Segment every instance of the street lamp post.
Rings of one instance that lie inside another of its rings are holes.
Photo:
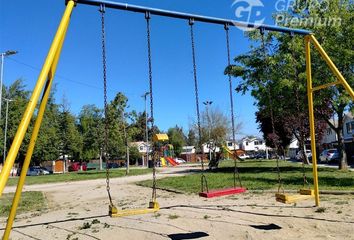
[[[2,102],[2,94],[3,80],[4,64],[4,60],[6,56],[14,55],[14,54],[18,53],[17,51],[9,50],[8,51],[1,53],[0,52],[1,58],[1,62],[0,79],[0,121],[1,119]]]
[[[210,150],[211,144],[211,123],[209,115],[209,106],[214,102],[210,101],[206,101],[202,103],[206,106],[206,111],[208,124],[209,132],[209,145],[208,143],[209,147],[208,145],[209,153],[209,161],[211,161],[211,148]]]
[[[148,128],[147,121],[148,123],[147,108],[147,97],[150,93],[149,92],[145,92],[142,96],[144,98],[145,104],[145,134],[146,140],[145,138],[146,144],[146,166],[148,166],[149,147],[148,140]],[[144,163],[143,164],[144,166]]]
[[[7,133],[8,117],[8,108],[9,102],[15,101],[13,100],[4,98],[4,99],[6,102],[6,109],[5,126],[4,137],[4,141],[3,158],[3,163],[5,163],[6,157],[6,149]]]

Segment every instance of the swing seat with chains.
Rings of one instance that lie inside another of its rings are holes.
[[[152,157],[153,161],[153,166],[152,197],[149,203],[148,208],[136,209],[118,209],[113,203],[110,191],[110,180],[109,161],[107,152],[108,148],[108,118],[107,120],[108,112],[107,96],[106,57],[105,34],[105,7],[102,3],[99,10],[101,14],[102,45],[103,78],[104,86],[104,113],[105,117],[104,146],[104,154],[103,156],[106,162],[106,187],[110,204],[109,207],[109,216],[114,217],[119,217],[152,213],[157,212],[160,208],[160,207],[156,199],[156,160],[158,156],[155,156],[156,151],[154,151],[155,148],[153,147],[153,153]],[[150,34],[150,16],[147,12],[145,16],[147,24],[147,34],[148,56],[149,77],[150,91],[151,129],[154,129],[153,108],[152,75],[151,53]],[[154,144],[157,145],[169,139],[166,134],[155,134],[153,130],[151,133],[151,138]]]
[[[242,185],[239,173],[237,166],[237,157],[235,154],[234,159],[234,165],[233,184],[232,188],[221,189],[217,189],[209,191],[207,179],[204,173],[204,162],[202,157],[201,162],[202,173],[201,178],[201,191],[199,194],[200,197],[210,198],[236,194],[242,193],[246,191],[246,188],[242,187]],[[197,122],[199,138],[198,144],[200,149],[202,150],[202,156],[204,155],[201,140],[202,133],[201,128],[200,115],[199,104],[199,100],[198,81],[197,76],[196,55],[195,51],[194,30],[193,28],[194,24],[194,19],[189,19],[192,54],[193,72],[194,79],[195,95],[196,104]],[[235,132],[234,117],[233,106],[232,85],[232,81],[231,76],[232,75],[228,74],[230,88],[229,86],[230,93],[231,113],[232,130],[233,138],[233,142],[235,142]],[[227,48],[228,66],[230,66],[231,58],[230,60],[229,27],[226,23],[225,25],[226,37]],[[238,179],[239,185],[240,186],[236,186],[236,175]]]

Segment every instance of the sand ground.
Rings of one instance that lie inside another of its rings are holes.
[[[166,239],[215,239],[219,240],[234,239],[354,239],[354,195],[321,195],[321,204],[322,212],[315,208],[312,199],[295,204],[287,205],[276,202],[272,193],[250,193],[210,199],[204,199],[194,195],[187,195],[158,190],[158,199],[161,209],[158,213],[117,218],[111,218],[107,215],[108,209],[108,202],[104,179],[87,181],[26,186],[25,191],[36,190],[44,192],[49,204],[41,211],[18,215],[11,234],[11,239],[33,239],[37,240],[58,239],[76,240],[87,239],[118,239],[133,240],[149,239],[153,240]],[[146,207],[151,196],[151,189],[137,186],[133,182],[152,178],[150,175],[135,176],[111,179],[111,192],[115,203],[122,208],[139,208]],[[167,176],[176,176],[188,173],[188,168],[167,168],[158,174],[159,178]],[[7,219],[0,217],[0,234],[1,236]],[[4,190],[10,192],[14,191],[13,186]]]

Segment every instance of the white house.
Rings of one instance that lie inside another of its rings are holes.
[[[194,146],[184,146],[183,145],[181,154],[186,154],[184,155],[191,154],[195,154],[196,152],[196,150]]]
[[[321,142],[322,145],[327,145],[329,147],[333,147],[333,144],[336,144],[338,139],[336,132],[328,125],[327,126],[326,131]],[[337,127],[339,121],[331,119],[330,121],[333,125]]]
[[[352,114],[351,113],[347,113],[344,118],[343,137],[345,142],[348,143],[353,142],[354,140],[354,119]]]
[[[152,148],[150,143],[142,142],[144,141],[141,141],[137,142],[132,142],[131,141],[130,146],[138,147],[137,148],[142,157],[142,164],[143,166],[147,166],[147,162],[148,163],[146,155],[146,154],[148,150],[150,154],[152,152]]]
[[[205,153],[209,153],[211,150],[213,153],[213,149],[212,146],[210,150],[209,145],[208,143],[204,143],[202,146],[204,154]],[[215,150],[215,152],[220,152],[220,148],[218,147],[216,147]],[[213,144],[214,143],[211,143],[211,147]]]
[[[142,142],[144,141],[141,141],[137,142],[131,142],[130,145],[131,146],[137,147],[139,151],[139,153],[143,154],[145,153],[146,155],[146,153],[149,148],[149,152],[152,152],[151,144],[150,143]]]
[[[266,151],[267,148],[264,140],[260,138],[249,138],[247,137],[242,139],[240,145],[240,149],[242,149],[247,152],[251,152]]]
[[[230,151],[234,151],[239,149],[239,144],[236,142],[231,141],[233,140],[228,140],[230,141],[226,141],[226,146]]]

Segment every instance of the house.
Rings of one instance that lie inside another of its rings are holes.
[[[266,151],[267,149],[265,142],[263,139],[255,137],[253,138],[252,138],[247,137],[242,139],[240,144],[239,148],[245,151],[247,152],[245,153],[252,153],[260,151]]]
[[[148,160],[146,154],[147,152],[151,153],[152,152],[152,148],[150,143],[147,143],[143,141],[138,141],[140,142],[131,142],[130,145],[136,147],[141,155],[142,156],[141,165],[146,166],[147,166],[148,162]]]
[[[139,153],[144,154],[149,150],[150,154],[152,151],[151,144],[149,143],[147,143],[143,141],[138,141],[140,142],[132,142],[131,141],[130,146],[133,146],[137,148],[139,152]]]
[[[195,146],[183,146],[182,149],[182,153],[181,151],[180,157],[186,161],[187,162],[196,162],[196,151]]]
[[[348,160],[349,163],[353,163],[354,161],[354,118],[352,114],[351,113],[347,113],[344,118],[343,133],[344,142]]]
[[[231,141],[233,140],[230,140],[226,141],[226,146],[230,151],[234,151],[239,149],[239,144],[236,142]]]
[[[354,141],[354,119],[352,114],[351,113],[347,113],[344,117],[344,122],[343,127],[344,125],[343,132],[343,136],[345,143],[350,143]]]
[[[209,148],[209,143],[204,143],[203,145],[202,143],[203,152],[206,153],[210,153],[210,151],[213,152],[213,148],[211,148],[213,147]],[[220,152],[220,148],[218,147],[216,147],[215,150],[216,153]],[[211,143],[211,146],[213,146],[213,143]]]
[[[338,138],[336,133],[328,124],[325,133],[321,142],[321,144],[324,148],[328,149],[330,148],[334,148],[337,144]],[[338,125],[338,121],[334,119],[331,119],[330,121],[333,125],[337,127]]]

